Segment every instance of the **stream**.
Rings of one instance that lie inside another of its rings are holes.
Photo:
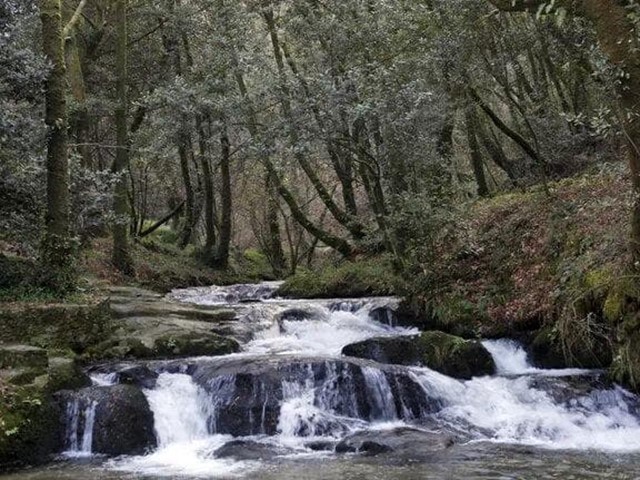
[[[396,304],[395,298],[344,300],[286,300],[271,298],[278,284],[265,284],[251,288],[226,287],[197,288],[172,292],[172,301],[233,308],[242,320],[256,326],[252,338],[243,345],[240,354],[112,365],[92,372],[94,384],[108,386],[117,383],[122,371],[142,365],[154,375],[142,382],[143,392],[151,408],[157,448],[145,455],[108,458],[91,453],[96,437],[96,402],[78,395],[67,402],[66,442],[68,451],[51,465],[1,477],[8,480],[151,479],[223,479],[230,478],[271,480],[426,479],[640,479],[640,399],[603,379],[602,372],[576,369],[546,370],[532,367],[523,348],[511,340],[489,340],[482,342],[496,362],[498,374],[461,381],[422,367],[390,365],[341,356],[343,346],[369,338],[416,335],[418,330],[393,326],[393,315],[379,313]]]

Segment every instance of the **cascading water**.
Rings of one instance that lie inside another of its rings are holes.
[[[91,455],[92,451],[93,434],[95,415],[97,404],[95,401],[87,401],[80,398],[76,398],[67,402],[66,446],[67,451],[65,452],[67,456],[86,456]]]
[[[173,296],[190,302],[215,303],[227,298],[262,300],[256,303],[235,305],[247,319],[255,319],[260,328],[239,354],[190,361],[149,364],[159,374],[154,388],[143,390],[154,414],[158,449],[149,455],[115,460],[108,464],[112,469],[148,475],[227,476],[242,475],[259,467],[257,463],[218,457],[217,451],[234,438],[284,448],[291,454],[310,454],[309,445],[322,441],[333,444],[357,432],[402,426],[454,434],[463,442],[524,445],[555,449],[594,450],[614,452],[640,451],[639,399],[619,387],[597,383],[598,372],[577,369],[545,370],[530,365],[525,349],[513,341],[495,340],[483,342],[497,365],[497,375],[460,381],[425,368],[383,364],[341,356],[343,346],[373,337],[415,335],[417,330],[392,327],[392,315],[371,315],[391,300],[323,301],[297,301],[265,300],[267,290],[255,288],[249,292],[245,287],[230,294],[221,288],[180,291]],[[85,433],[92,418],[86,405],[69,405],[69,447],[86,453],[92,446]],[[103,385],[116,381],[117,375],[103,373],[93,380]]]

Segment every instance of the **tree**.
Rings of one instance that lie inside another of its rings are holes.
[[[68,154],[68,119],[66,99],[66,72],[64,54],[64,33],[71,31],[87,1],[80,3],[69,23],[63,29],[61,0],[42,0],[40,4],[40,12],[42,24],[42,34],[43,52],[51,64],[51,70],[47,79],[45,89],[46,116],[45,121],[48,128],[47,143],[47,197],[46,230],[42,244],[41,258],[46,268],[46,283],[57,290],[65,290],[73,284],[73,244],[71,236],[70,219],[69,169]]]
[[[633,206],[631,224],[630,249],[634,267],[640,269],[640,94],[640,57],[637,55],[639,44],[635,22],[638,18],[630,8],[634,7],[634,1],[606,0],[558,0],[551,2],[544,0],[490,0],[499,10],[512,12],[539,11],[544,8],[547,12],[561,9],[570,14],[583,17],[593,24],[601,48],[615,68],[619,69],[617,88],[621,124],[627,145],[627,154],[633,192]]]
[[[127,84],[127,0],[116,0],[116,25],[117,31],[116,46],[117,100],[115,114],[115,118],[117,134],[117,148],[114,166],[114,172],[119,175],[115,188],[114,197],[114,213],[116,217],[113,227],[113,249],[112,260],[117,269],[128,276],[134,272],[134,267],[130,252],[128,233],[129,226],[128,222],[130,213],[128,196],[127,175],[129,164],[129,140],[127,120],[128,105]]]

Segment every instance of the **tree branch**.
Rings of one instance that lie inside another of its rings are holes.
[[[69,21],[64,28],[62,34],[62,39],[66,39],[77,24],[79,20],[82,16],[82,12],[87,3],[87,0],[81,0],[74,13]]]

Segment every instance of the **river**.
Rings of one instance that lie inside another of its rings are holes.
[[[174,301],[233,307],[245,322],[255,322],[255,333],[238,354],[144,364],[157,375],[152,386],[143,390],[151,408],[158,448],[145,455],[107,458],[91,454],[95,405],[79,397],[67,405],[67,453],[51,465],[2,477],[7,480],[152,479],[222,479],[229,478],[271,480],[426,479],[640,479],[640,403],[636,396],[603,380],[601,372],[584,370],[542,370],[529,364],[525,350],[510,340],[483,341],[496,363],[498,374],[460,381],[422,367],[384,365],[340,355],[344,345],[374,337],[415,335],[418,331],[386,324],[375,310],[396,302],[390,298],[347,300],[285,300],[269,298],[276,286],[268,285],[251,293],[248,303],[231,288],[190,289],[172,293]],[[343,440],[356,438],[391,445],[393,449],[335,453]],[[94,382],[103,385],[115,383],[117,370],[131,366],[119,364],[93,373]]]

